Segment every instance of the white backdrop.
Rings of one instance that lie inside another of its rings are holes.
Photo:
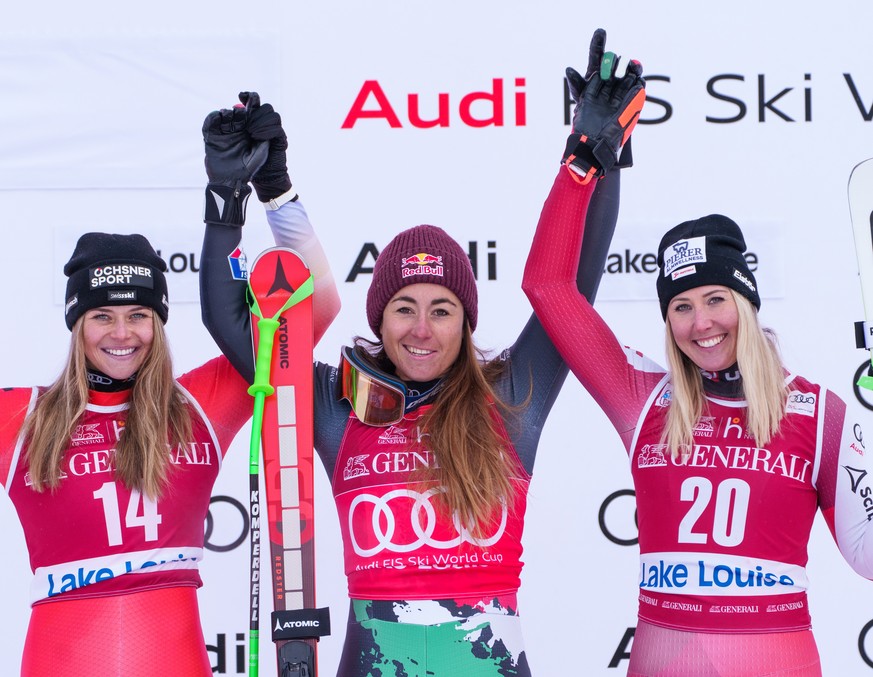
[[[589,35],[598,25],[608,29],[608,48],[641,59],[650,78],[647,105],[634,139],[636,167],[624,173],[620,222],[597,306],[623,340],[661,360],[663,329],[644,255],[654,253],[661,234],[677,222],[712,212],[726,213],[743,225],[751,250],[758,254],[763,320],[778,331],[788,365],[853,402],[852,376],[868,356],[854,347],[852,324],[862,313],[846,198],[846,181],[853,164],[873,155],[873,56],[869,34],[873,8],[862,0],[837,0],[808,10],[800,3],[738,1],[705,8],[689,0],[656,3],[468,2],[417,3],[338,0],[185,3],[156,0],[131,7],[106,0],[5,6],[0,38],[0,216],[6,243],[0,301],[0,386],[50,382],[60,368],[69,338],[61,316],[62,267],[78,234],[90,230],[145,233],[173,264],[169,334],[180,373],[217,353],[199,321],[195,272],[200,248],[203,183],[201,121],[210,110],[233,104],[238,90],[257,90],[282,112],[290,138],[288,165],[329,255],[345,308],[317,349],[318,358],[335,363],[340,345],[366,329],[364,300],[369,274],[346,281],[365,242],[382,248],[396,231],[421,222],[441,225],[463,243],[477,242],[480,295],[479,345],[496,350],[510,344],[530,312],[519,286],[525,255],[566,138],[563,67],[585,68]],[[635,532],[626,456],[608,421],[571,376],[556,405],[542,440],[531,492],[521,601],[530,663],[536,675],[624,675],[623,636],[635,624],[637,563]],[[813,620],[826,675],[873,675],[873,640],[865,632],[873,617],[873,588],[845,565],[820,519],[814,529],[809,566]],[[247,553],[245,544],[228,552],[210,552],[202,568],[206,586],[200,592],[206,638],[217,674],[244,674],[240,651],[247,628]],[[2,495],[0,523],[7,544],[1,561],[0,674],[16,674],[26,625],[29,569],[20,527],[8,498]],[[335,674],[347,607],[338,528],[324,472],[317,476],[319,602],[332,608],[334,635],[321,642],[321,675]],[[241,432],[218,481],[216,496],[245,497],[248,430]],[[231,544],[242,529],[241,516],[225,501],[213,506],[212,546]],[[250,259],[270,242],[262,211],[253,203],[244,237]],[[408,101],[417,100],[420,119],[435,119],[439,95],[448,99],[447,126],[417,127]],[[372,112],[346,122],[361,91],[371,92],[359,109]],[[464,117],[464,96],[486,91],[470,109]],[[274,674],[266,640],[261,674]],[[471,125],[503,112],[503,124]]]

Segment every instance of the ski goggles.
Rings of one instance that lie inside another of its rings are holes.
[[[341,396],[349,401],[356,416],[363,423],[374,426],[389,426],[402,420],[405,410],[406,388],[402,381],[372,366],[362,354],[364,348],[344,346],[341,351]]]

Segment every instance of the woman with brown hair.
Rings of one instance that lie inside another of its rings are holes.
[[[345,566],[351,601],[339,676],[350,677],[385,674],[530,676],[521,632],[517,600],[522,564],[522,535],[528,489],[541,430],[568,371],[537,319],[532,316],[513,345],[494,359],[485,359],[473,340],[479,316],[476,280],[466,251],[440,227],[421,225],[400,232],[378,255],[366,301],[367,320],[376,340],[360,338],[342,348],[339,366],[315,363],[315,446],[331,480],[343,538]],[[587,263],[579,288],[592,301],[599,281],[616,216],[619,172],[614,172],[594,198],[586,217],[596,225],[582,246],[582,257]],[[229,311],[209,302],[206,288],[206,322],[215,337],[247,374],[252,370],[250,351],[242,348],[249,333],[247,314],[230,310],[239,327],[209,320]],[[631,85],[643,90],[638,71],[621,80],[609,72],[597,97],[605,123],[619,114],[623,98],[611,96]],[[596,33],[588,70],[600,68],[605,34]],[[260,192],[262,202],[280,198],[284,187]],[[203,265],[223,266],[221,257]],[[235,307],[244,307],[242,288]],[[236,243],[229,239],[224,250],[231,252]]]

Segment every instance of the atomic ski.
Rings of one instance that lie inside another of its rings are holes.
[[[865,317],[864,321],[855,322],[856,345],[860,348],[870,350],[873,357],[873,157],[860,163],[853,168],[848,181],[848,197],[855,244]],[[873,363],[866,374],[861,376],[857,385],[873,390]]]
[[[257,257],[248,275],[256,365],[255,381],[249,392],[255,396],[255,413],[251,426],[259,425],[263,456],[274,611],[271,616],[272,638],[276,645],[279,677],[316,677],[317,639],[330,633],[329,610],[315,608],[314,503],[313,498],[313,361],[312,276],[304,261],[294,250],[276,247],[265,251]],[[252,562],[260,556],[259,539],[254,533],[254,523],[260,510],[255,504],[257,489],[252,489]],[[259,610],[253,596],[259,585],[252,574],[252,626],[256,628]],[[263,404],[261,417],[257,411],[259,398]],[[257,634],[251,634],[253,643],[257,645]]]

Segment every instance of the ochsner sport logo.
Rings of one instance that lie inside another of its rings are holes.
[[[147,266],[130,263],[131,264],[110,264],[89,269],[89,286],[93,289],[110,285],[136,286],[153,289],[154,283],[152,269]]]
[[[664,249],[664,277],[671,276],[675,279],[685,275],[680,269],[692,265],[706,262],[705,236],[680,240]],[[674,274],[678,269],[678,273]]]
[[[444,269],[442,256],[436,256],[426,253],[418,253],[401,259],[401,277],[405,278],[417,275],[429,275],[439,277],[444,277]]]

